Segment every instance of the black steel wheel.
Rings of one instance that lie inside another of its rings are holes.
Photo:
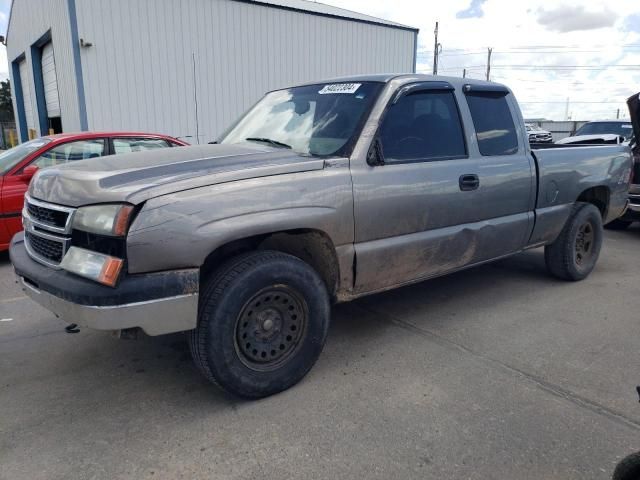
[[[313,366],[321,352],[327,335],[330,318],[330,304],[327,289],[321,277],[307,264],[297,257],[274,251],[256,251],[236,257],[219,268],[201,288],[198,326],[189,336],[191,351],[196,365],[207,378],[232,394],[247,398],[260,398],[285,390],[300,381]]]
[[[585,263],[588,262],[594,253],[595,232],[594,234],[595,227],[590,220],[587,220],[579,226],[575,243],[575,261],[577,265],[581,266]]]
[[[308,307],[301,295],[291,287],[284,285],[279,285],[266,288],[256,294],[245,303],[236,322],[236,347],[240,360],[248,367],[258,371],[264,371],[276,369],[293,355],[298,347],[306,331],[308,316]]]
[[[587,277],[596,266],[603,240],[603,230],[601,213],[595,205],[576,202],[562,231],[553,243],[545,247],[545,262],[550,273],[560,279],[574,281],[581,280]]]

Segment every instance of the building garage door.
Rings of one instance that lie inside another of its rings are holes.
[[[22,91],[26,123],[27,131],[27,135],[30,139],[34,135],[31,131],[36,129],[35,118],[30,86],[29,77],[29,71],[26,60],[23,60],[19,65],[20,78],[22,87]]]
[[[42,54],[42,70],[47,117],[50,118],[60,117],[60,108],[58,90],[56,70],[55,66],[53,46],[52,43],[48,43],[43,47]]]

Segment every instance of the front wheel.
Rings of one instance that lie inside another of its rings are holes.
[[[548,271],[553,275],[563,280],[576,281],[586,278],[594,268],[600,253],[603,239],[603,230],[601,213],[594,205],[585,203],[576,203],[561,233],[553,243],[545,247],[545,260]]]
[[[256,251],[234,258],[221,267],[205,284],[200,301],[198,326],[189,336],[191,352],[197,366],[208,379],[230,393],[247,398],[260,398],[280,392],[292,386],[305,376],[320,355],[327,335],[330,318],[329,295],[322,279],[309,265],[296,257],[275,251]]]

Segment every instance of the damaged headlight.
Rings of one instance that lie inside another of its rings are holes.
[[[73,220],[73,228],[75,229],[97,234],[111,236],[125,236],[128,228],[133,211],[133,206],[125,204],[106,204],[93,206],[81,207],[76,211]]]

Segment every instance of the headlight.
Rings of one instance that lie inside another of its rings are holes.
[[[122,236],[126,235],[127,230],[130,218],[133,211],[133,206],[124,204],[108,204],[104,205],[99,205],[83,207],[79,208],[75,213],[73,221],[73,228],[92,233],[111,236]]]
[[[117,281],[124,262],[122,259],[72,246],[65,255],[60,265],[60,267],[68,271],[111,287],[114,287]]]

